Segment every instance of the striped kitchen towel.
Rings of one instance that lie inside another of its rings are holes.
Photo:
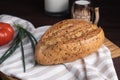
[[[0,71],[7,75],[16,77],[22,80],[118,80],[114,66],[112,60],[110,50],[104,45],[102,45],[98,51],[84,58],[71,62],[57,65],[47,66],[38,65],[34,66],[34,55],[32,51],[30,42],[25,37],[24,41],[25,57],[26,66],[26,70],[25,74],[23,71],[23,67],[21,57],[21,50],[19,47],[14,53],[14,54],[9,57],[5,62],[0,65]],[[37,40],[39,40],[41,36],[50,26],[46,26],[35,28],[34,27],[31,23],[27,21],[17,17],[8,15],[0,15],[0,22],[5,22],[10,24],[13,25],[13,23],[17,23],[23,25],[24,28],[28,30],[35,36]],[[0,46],[0,57],[2,56],[4,52],[8,49],[11,44],[11,41],[9,44],[2,46]],[[14,28],[15,32],[15,36],[17,32]]]

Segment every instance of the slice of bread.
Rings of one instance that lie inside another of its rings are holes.
[[[102,28],[98,27],[97,26],[97,25],[92,24],[88,22],[77,19],[68,19],[59,22],[50,27],[43,35],[36,46],[35,51],[35,60],[36,60],[38,64],[47,65],[58,64],[73,61],[84,57],[98,50],[103,43],[104,41],[104,33]]]

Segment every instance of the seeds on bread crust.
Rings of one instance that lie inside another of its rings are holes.
[[[39,64],[46,65],[58,64],[66,62],[68,62],[76,60],[80,58],[82,58],[98,50],[101,45],[103,44],[104,38],[104,33],[102,29],[102,28],[99,27],[99,28],[95,25],[87,22],[76,19],[67,19],[69,20],[64,20],[57,23],[52,26],[45,32],[36,46],[35,53],[35,59]]]

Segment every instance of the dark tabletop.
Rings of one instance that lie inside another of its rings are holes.
[[[39,27],[45,25],[51,25],[59,21],[64,19],[71,18],[71,13],[67,14],[66,16],[58,17],[49,16],[45,14],[44,7],[44,0],[0,0],[0,15],[3,14],[7,14],[19,17],[27,20],[31,22],[35,27]],[[100,9],[100,19],[98,25],[102,27],[103,28],[105,32],[105,36],[115,44],[120,47],[120,9],[119,0],[97,0],[99,2],[95,2],[96,0],[92,0],[92,1],[94,5],[94,6],[98,6]],[[119,80],[120,80],[120,57],[113,59],[114,64],[117,74],[119,78]],[[71,5],[74,0],[70,0],[70,7],[71,9]]]

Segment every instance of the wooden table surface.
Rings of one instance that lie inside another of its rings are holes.
[[[99,2],[95,2],[95,0],[91,0],[95,3],[95,6],[99,6],[100,10],[100,19],[98,25],[102,27],[104,29],[105,35],[107,39],[105,41],[105,45],[107,45],[110,49],[112,53],[113,61],[115,67],[119,80],[120,80],[120,50],[119,46],[120,48],[120,10],[119,1],[117,0],[111,0],[113,1],[107,0],[99,0]],[[27,20],[31,22],[35,27],[39,27],[45,25],[51,25],[59,21],[64,19],[71,18],[70,13],[68,15],[61,17],[55,17],[46,15],[44,11],[44,0],[1,0],[0,3],[0,14],[7,14],[19,17]],[[71,6],[71,5],[74,0],[70,0],[70,8]],[[1,73],[0,76],[1,78]],[[107,40],[108,39],[110,40]]]

